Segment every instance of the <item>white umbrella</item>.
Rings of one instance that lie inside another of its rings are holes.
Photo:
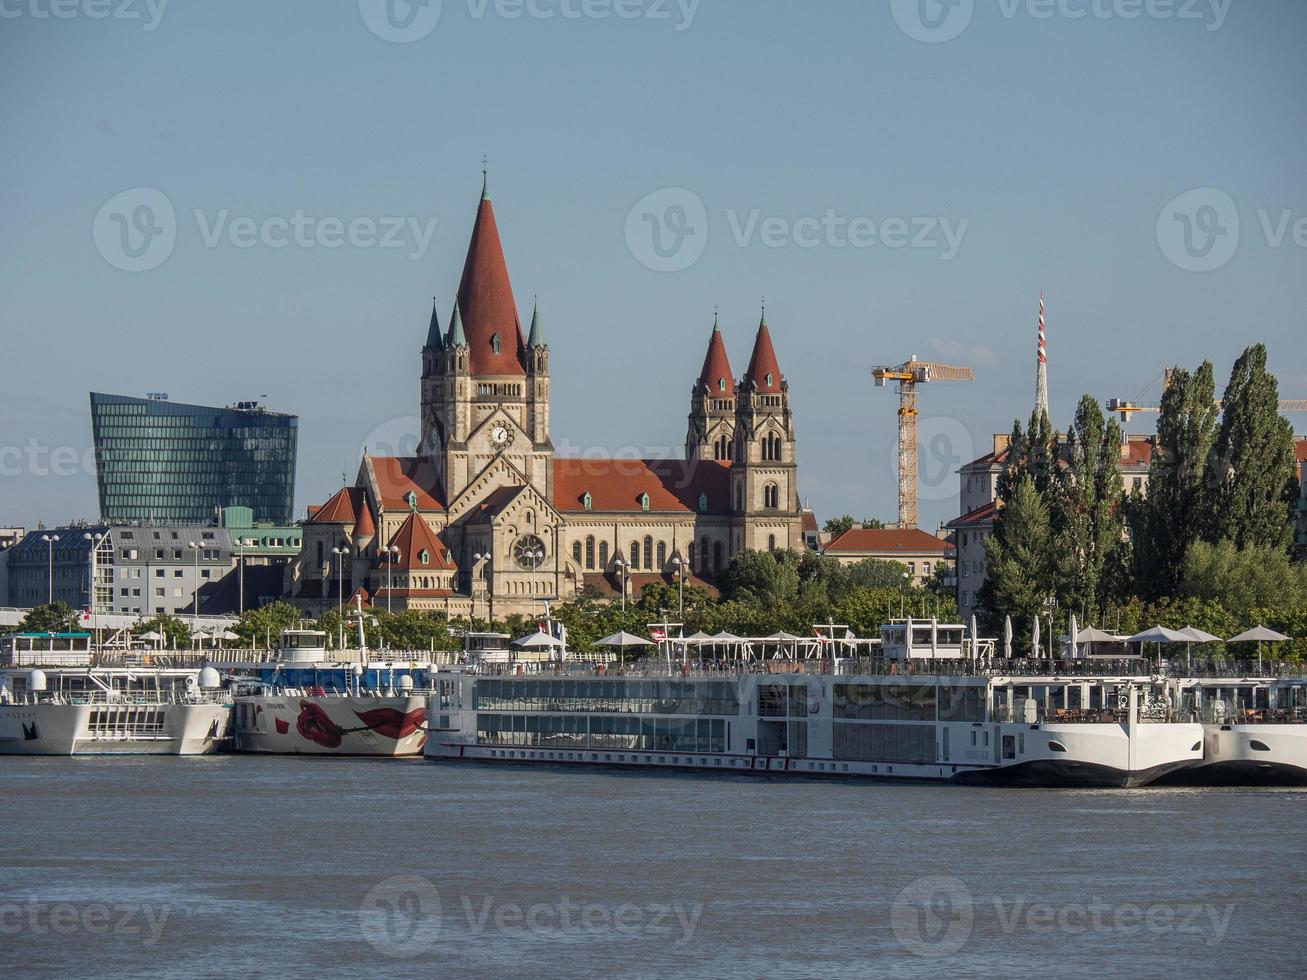
[[[1102,642],[1112,643],[1117,642],[1119,638],[1112,634],[1103,630],[1092,627],[1087,627],[1078,631],[1078,642],[1085,643],[1089,648],[1089,653],[1092,654],[1092,644]]]
[[[1077,618],[1073,611],[1069,617],[1069,628],[1070,654],[1073,658],[1078,656],[1078,650],[1079,634]]]
[[[144,640],[154,642],[163,639],[163,635],[157,631],[151,630],[138,635],[138,638]]]
[[[1003,632],[1004,650],[1004,655],[1006,659],[1011,659],[1012,655],[1012,651],[1013,629],[1010,615],[1006,615],[1005,619]]]
[[[796,641],[802,638],[798,636],[782,630],[763,638],[772,641],[785,642]]]
[[[978,628],[977,619],[974,613],[970,616],[969,629],[971,641],[971,655],[974,660],[978,649]]]
[[[1139,643],[1150,642],[1161,643],[1184,642],[1190,638],[1180,631],[1161,626],[1156,626],[1126,638],[1126,643]]]
[[[684,638],[686,642],[701,642],[712,639],[710,635],[700,630]]]
[[[538,632],[525,636],[513,641],[514,645],[523,648],[557,648],[565,646],[563,641],[547,633]]]
[[[592,645],[601,646],[609,646],[621,648],[640,646],[653,646],[652,642],[641,637],[625,631],[620,631],[595,641]]]
[[[1192,626],[1187,626],[1179,631],[1191,641],[1201,643],[1214,642],[1218,642],[1221,638]],[[1190,643],[1186,643],[1186,668],[1188,669],[1191,665]]]
[[[1262,642],[1276,642],[1288,640],[1290,637],[1260,625],[1259,625],[1231,638],[1228,642],[1257,642],[1259,674],[1262,668]]]
[[[1037,615],[1033,620],[1032,641],[1033,658],[1038,659],[1040,655],[1040,645],[1041,633],[1040,620]]]
[[[711,636],[712,639],[727,642],[738,641],[742,638],[725,630]]]

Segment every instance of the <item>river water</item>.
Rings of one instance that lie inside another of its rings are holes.
[[[1158,977],[1307,976],[1307,794],[1301,791],[1156,789],[1093,791],[1037,791],[431,764],[425,762],[220,756],[200,758],[0,758],[0,976],[242,977],[619,976]]]

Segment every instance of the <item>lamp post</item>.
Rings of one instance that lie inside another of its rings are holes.
[[[47,543],[48,559],[48,585],[47,604],[53,603],[53,544],[59,541],[59,537],[56,533],[55,535],[42,535],[41,540]]]
[[[901,574],[903,582],[903,587],[901,593],[900,618],[904,618],[904,605],[908,583],[910,577],[910,573],[906,571]]]
[[[244,598],[243,575],[243,553],[244,543],[243,539],[238,539],[237,543],[238,563],[238,615],[243,617]]]
[[[191,631],[193,635],[196,633],[198,610],[198,604],[200,584],[199,573],[199,561],[200,547],[196,542],[192,541],[187,544],[193,553],[194,567],[194,580],[193,603]]]
[[[90,579],[89,602],[90,610],[92,617],[93,633],[98,643],[98,608],[96,594],[98,571],[98,547],[105,537],[104,533],[94,535],[87,531],[83,536],[86,541],[90,542]]]
[[[343,631],[344,619],[343,596],[343,559],[348,549],[342,546],[332,548],[332,553],[336,556],[337,568],[338,598],[338,610],[340,614],[340,620],[338,630],[338,650],[343,650]]]
[[[683,591],[685,578],[688,571],[688,564],[682,560],[678,555],[671,560],[675,570],[675,576],[678,582],[678,618],[683,620],[684,616]]]
[[[387,612],[389,616],[392,611],[392,571],[394,562],[397,561],[400,554],[400,550],[397,545],[392,544],[386,549],[387,555]]]
[[[489,562],[491,558],[491,553],[487,552],[485,553],[474,553],[474,559],[478,566]],[[474,571],[474,577],[472,581],[472,618],[475,619],[476,576]],[[486,602],[487,620],[487,625],[489,625],[490,611],[489,603],[488,586],[487,588]],[[484,568],[479,575],[483,581],[485,579]]]
[[[624,613],[626,609],[626,588],[627,574],[626,569],[627,563],[620,555],[615,558],[614,564],[616,569],[615,573],[619,581],[619,585],[621,590],[621,608]]]

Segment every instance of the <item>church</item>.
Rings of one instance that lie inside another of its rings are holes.
[[[763,312],[744,376],[734,377],[715,317],[699,376],[692,386],[683,459],[567,458],[555,456],[550,427],[550,348],[537,306],[523,335],[491,201],[484,184],[457,293],[445,327],[433,308],[421,359],[421,444],[416,457],[374,456],[365,450],[354,482],[311,510],[303,526],[302,549],[287,571],[286,594],[310,615],[359,594],[375,606],[487,617],[538,613],[547,601],[567,601],[588,585],[607,595],[636,598],[648,582],[710,584],[740,550],[803,548],[789,387],[781,371]]]

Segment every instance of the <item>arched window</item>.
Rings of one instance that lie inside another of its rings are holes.
[[[706,535],[701,538],[701,544],[699,557],[700,561],[700,569],[703,570],[709,560],[710,548],[709,538]]]
[[[420,564],[424,565],[428,565],[430,561],[430,554],[426,549],[422,549],[418,556]]]
[[[705,513],[708,509],[708,499],[706,493],[700,493],[698,501],[698,510]]]
[[[656,567],[660,570],[665,568],[667,560],[667,547],[665,542],[659,541],[657,545],[657,560]]]
[[[772,551],[776,550],[776,539],[775,535],[768,535],[768,550]]]
[[[577,565],[580,566],[582,562],[582,545],[580,541],[574,541],[572,547],[572,556]]]
[[[646,512],[650,510],[650,498],[647,492],[641,492],[639,499],[639,503],[642,511]]]
[[[595,566],[595,540],[593,536],[588,536],[585,541],[585,567],[589,570],[593,570]]]
[[[687,563],[692,570],[697,568],[696,562],[697,552],[695,541],[690,541],[687,546]]]
[[[713,571],[720,570],[723,566],[723,544],[719,541],[713,544]]]
[[[653,540],[651,536],[645,536],[644,541],[644,569],[653,569]]]
[[[324,544],[320,539],[317,543],[317,563],[320,567],[324,562]]]
[[[743,510],[743,493],[742,486],[738,482],[735,486],[734,501],[734,508],[737,510]]]
[[[600,569],[606,569],[609,561],[609,548],[607,540],[599,542],[598,558],[598,562]]]
[[[630,545],[630,570],[638,569],[640,552],[639,547],[639,542],[633,540]]]
[[[491,342],[492,349],[494,354],[501,354],[501,343],[498,333],[492,335]]]
[[[725,378],[719,378],[718,383],[719,391],[725,392],[726,388],[726,383]]]
[[[772,482],[764,486],[764,506],[769,509],[776,509],[779,505],[779,491],[777,485]]]
[[[769,371],[765,377],[766,386],[770,388],[773,384],[773,376]]]
[[[582,494],[582,503],[584,511],[590,511],[592,508],[592,497],[588,490]]]

